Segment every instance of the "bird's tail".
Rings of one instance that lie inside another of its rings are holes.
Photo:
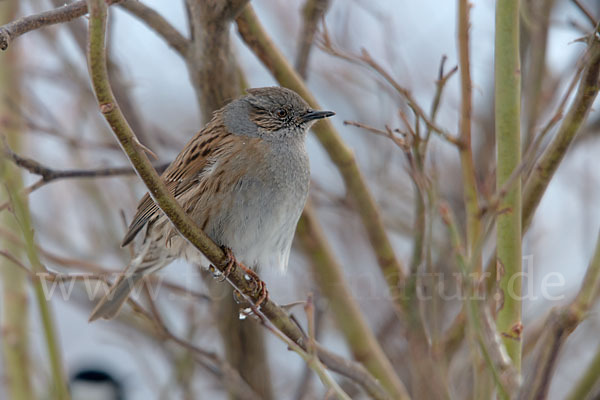
[[[108,292],[97,304],[90,316],[89,321],[90,322],[100,318],[109,319],[116,317],[134,287],[136,287],[144,275],[144,272],[132,272],[134,273],[122,275],[113,285]]]

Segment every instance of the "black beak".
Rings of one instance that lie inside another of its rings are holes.
[[[308,121],[320,119],[330,117],[334,115],[335,115],[335,113],[331,111],[319,111],[311,110],[307,112],[300,118],[302,118],[302,122],[308,122]]]

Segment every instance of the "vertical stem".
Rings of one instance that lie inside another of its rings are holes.
[[[470,264],[476,280],[478,280],[482,269],[481,253],[475,250],[481,234],[481,222],[479,214],[478,192],[471,139],[472,111],[472,84],[470,68],[470,43],[469,36],[471,3],[467,0],[458,0],[458,34],[459,68],[461,88],[461,102],[459,128],[461,145],[459,149],[463,186],[463,193],[466,215],[466,255]],[[482,366],[484,362],[479,352],[479,346],[475,340],[470,340],[474,379],[474,389],[473,394],[475,398],[488,398],[493,386],[490,377]],[[468,318],[478,318],[478,313],[468,313]],[[476,325],[477,321],[469,321],[471,325]],[[473,297],[473,302],[477,300]]]
[[[497,188],[502,187],[520,162],[521,154],[520,121],[520,79],[519,34],[519,0],[498,0],[496,8],[495,59],[495,126],[497,149]],[[504,211],[497,217],[497,260],[500,283],[500,306],[497,317],[497,327],[509,354],[516,368],[520,371],[521,361],[521,280],[521,181],[518,180],[502,201],[499,208]]]
[[[61,353],[59,342],[56,331],[52,310],[49,305],[49,301],[45,296],[40,277],[40,279],[33,279],[34,292],[40,314],[41,321],[44,332],[51,372],[52,380],[52,398],[68,400],[70,397],[63,369]],[[45,272],[38,255],[37,248],[34,239],[34,231],[32,226],[29,208],[26,200],[21,191],[13,191],[10,193],[11,201],[11,205],[23,235],[27,257],[34,273],[41,273]]]
[[[479,212],[478,198],[476,177],[472,153],[471,140],[472,89],[470,66],[469,39],[469,10],[471,6],[468,0],[459,0],[458,23],[458,37],[461,90],[461,104],[459,128],[461,144],[460,151],[463,185],[463,190],[467,219],[466,229],[467,237],[467,257],[471,258],[475,244],[478,240],[481,232],[480,220],[478,216]],[[479,272],[482,262],[473,263]]]
[[[31,385],[30,376],[31,372],[29,360],[28,341],[28,321],[29,317],[27,295],[27,277],[24,271],[10,264],[9,260],[3,257],[0,261],[0,278],[2,282],[1,315],[0,328],[2,343],[3,364],[5,368],[5,385],[8,396],[15,400],[27,400],[34,398]],[[6,54],[0,55],[0,62],[4,67],[0,69],[0,90],[3,98],[9,95],[14,104],[20,104],[20,98],[19,53],[17,47]],[[8,197],[8,192],[19,192],[22,188],[22,181],[20,171],[6,159],[0,157],[0,188],[1,198],[0,202],[6,201]],[[0,105],[0,120],[5,121],[5,133],[12,149],[18,149],[20,135],[18,131],[22,122],[14,111],[8,108],[4,100]],[[18,1],[8,1],[0,4],[0,17],[3,21],[13,19],[16,15],[18,8]],[[0,215],[0,225],[12,232],[19,230],[17,222],[13,216],[5,210]],[[0,248],[9,248],[14,256],[20,258],[22,254],[20,247],[16,246],[6,240],[1,240]]]

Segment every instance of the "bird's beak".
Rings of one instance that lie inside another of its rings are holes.
[[[335,115],[335,113],[331,111],[319,111],[311,110],[307,112],[301,117],[302,121],[302,122],[306,122],[319,119],[330,117],[334,115]]]

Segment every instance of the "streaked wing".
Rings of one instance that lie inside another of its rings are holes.
[[[215,118],[203,130],[193,137],[183,150],[161,176],[165,182],[168,190],[177,198],[187,191],[190,187],[197,183],[202,172],[210,163],[210,159],[232,144],[232,134],[226,133],[226,127],[215,121],[221,121],[221,118]],[[139,203],[136,213],[122,242],[122,246],[129,244],[143,227],[160,215],[160,210],[147,192]]]

